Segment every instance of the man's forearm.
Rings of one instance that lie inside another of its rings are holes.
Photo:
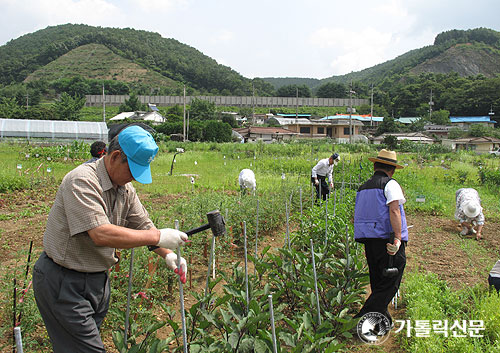
[[[391,225],[393,230],[395,234],[395,238],[401,240],[401,234],[402,228],[401,215],[398,201],[393,201],[397,204],[397,208],[391,203],[389,208],[390,220]]]
[[[158,243],[160,236],[159,230],[153,227],[148,230],[137,230],[123,227],[111,224],[104,224],[88,231],[88,233],[94,243],[98,246],[102,246],[126,249],[140,246],[155,245]]]

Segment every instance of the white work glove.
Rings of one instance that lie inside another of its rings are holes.
[[[314,182],[316,186],[317,185],[319,184],[319,180],[317,179],[316,178]]]
[[[387,252],[390,255],[395,255],[399,249],[402,241],[397,238],[394,239],[394,244],[388,243],[386,244]]]
[[[330,188],[333,189],[334,188],[334,184],[332,183],[330,183]]]
[[[160,229],[160,240],[156,245],[160,247],[175,250],[180,246],[185,244],[188,240],[187,234],[178,230],[169,228]]]
[[[172,252],[173,253],[168,253],[165,257],[165,259],[167,266],[177,274],[178,274],[182,283],[184,284],[186,283],[187,263],[185,259],[181,257],[180,260],[180,272],[177,266],[177,256],[176,254]]]

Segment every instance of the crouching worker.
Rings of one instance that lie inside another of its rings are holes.
[[[365,245],[365,254],[369,270],[371,293],[361,310],[353,317],[357,318],[371,312],[379,313],[386,317],[390,325],[392,325],[392,319],[387,309],[389,304],[399,288],[406,263],[405,247],[408,240],[408,229],[403,205],[406,201],[401,187],[396,180],[392,179],[395,169],[400,169],[404,167],[398,164],[395,152],[382,149],[376,158],[369,158],[374,164],[374,175],[359,188],[356,195],[354,221],[354,232],[355,240]],[[391,233],[394,233],[394,241],[390,242]],[[393,271],[384,271],[390,266]],[[391,255],[393,262],[391,266],[389,259]]]
[[[459,221],[462,228],[460,234],[464,236],[468,234],[476,234],[476,240],[482,239],[482,231],[485,219],[482,211],[481,202],[478,192],[472,188],[462,188],[456,191],[456,203],[455,218]],[[477,231],[475,228],[477,225]]]
[[[144,184],[152,183],[150,164],[159,148],[150,134],[138,126],[132,126],[125,129],[110,142],[107,155],[95,162],[81,165],[69,172],[63,179],[48,217],[43,240],[43,250],[33,269],[33,285],[36,302],[43,319],[55,353],[74,352],[106,352],[99,332],[100,326],[108,310],[110,296],[109,269],[118,261],[115,248],[127,249],[142,246],[149,246],[166,261],[166,265],[180,275],[181,281],[185,282],[186,262],[183,258],[179,270],[176,265],[176,254],[172,251],[189,240],[186,234],[174,229],[156,229],[138,197],[131,181],[135,180]]]

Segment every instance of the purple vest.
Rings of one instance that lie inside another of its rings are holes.
[[[382,172],[376,172],[373,176],[359,188],[356,196],[354,220],[354,232],[355,240],[361,242],[365,239],[369,238],[388,239],[393,231],[390,221],[389,208],[386,204],[387,199],[384,194],[385,185],[392,179]],[[406,219],[403,205],[399,205],[402,223],[401,228],[401,233],[402,241],[408,241],[408,232]]]

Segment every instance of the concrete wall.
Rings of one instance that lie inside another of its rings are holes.
[[[346,107],[350,105],[349,99],[335,98],[311,98],[281,97],[263,97],[241,96],[186,96],[186,104],[189,104],[195,98],[205,100],[222,106],[265,107],[287,107],[306,106],[329,107]],[[158,106],[184,105],[184,96],[137,96],[142,103],[152,103]],[[105,104],[109,106],[115,106],[123,103],[130,97],[126,95],[107,95],[105,98]],[[103,95],[86,95],[86,106],[103,106]],[[369,104],[369,99],[352,99],[352,106],[358,106],[364,104]]]

